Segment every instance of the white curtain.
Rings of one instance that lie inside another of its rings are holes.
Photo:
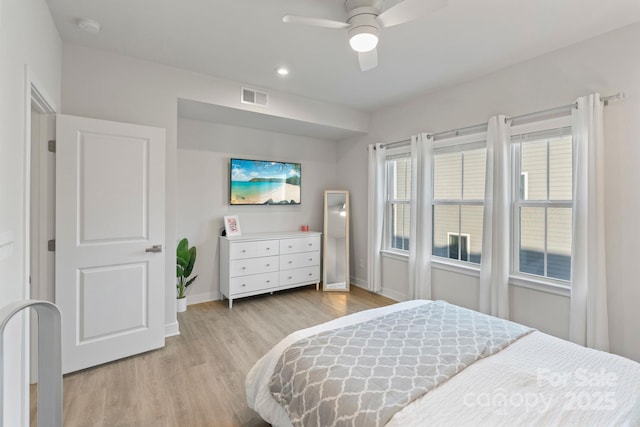
[[[433,138],[424,133],[412,136],[411,141],[411,172],[412,176],[410,222],[409,259],[409,285],[413,299],[431,299],[431,266],[432,244],[432,175]]]
[[[381,257],[380,252],[382,248],[384,225],[384,215],[385,203],[384,196],[386,193],[386,173],[385,171],[386,149],[380,144],[369,146],[368,191],[368,281],[367,289],[373,292],[378,292],[382,290],[381,273]]]
[[[511,171],[510,138],[510,123],[506,123],[505,116],[493,116],[488,123],[487,138],[487,155],[485,185],[485,195],[483,221],[483,237],[480,273],[479,308],[481,312],[506,319],[509,317],[509,284],[511,231],[510,224]]]
[[[603,106],[599,94],[592,94],[578,99],[578,108],[573,111],[572,119],[573,137],[573,173],[574,177],[573,216],[573,243],[571,267],[570,340],[579,344],[605,351],[609,349],[604,227],[604,159]]]

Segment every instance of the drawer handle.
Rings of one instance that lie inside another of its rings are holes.
[[[246,253],[246,250],[242,249],[244,250],[241,250],[241,253]]]
[[[243,284],[240,286],[245,287],[246,287],[246,284]]]
[[[292,248],[291,244],[290,246],[289,244],[288,248]]]
[[[289,276],[288,278],[289,280],[292,279],[292,276]]]
[[[266,267],[270,267],[270,264],[266,264]]]
[[[310,273],[307,275],[311,276],[314,274]]]
[[[313,261],[313,258],[309,258],[309,261]]]
[[[292,261],[288,261],[288,264],[292,264]]]
[[[241,267],[242,270],[246,270],[246,267],[242,266],[244,267]]]
[[[313,246],[313,244],[311,243],[307,244],[310,246]]]
[[[266,280],[266,283],[270,283],[270,280]]]
[[[268,246],[266,249],[267,251],[271,249],[269,248]]]

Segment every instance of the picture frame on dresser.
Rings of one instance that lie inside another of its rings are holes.
[[[225,230],[227,236],[241,236],[241,231],[239,218],[236,214],[231,216],[224,216],[224,220]]]

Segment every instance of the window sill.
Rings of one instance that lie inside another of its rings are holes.
[[[480,269],[479,265],[445,259],[440,257],[432,257],[431,259],[432,267],[441,270],[462,274],[478,278],[480,277]]]
[[[531,276],[519,275],[509,275],[509,285],[533,290],[545,293],[557,295],[565,297],[570,297],[572,288],[568,285],[561,284],[551,280]],[[440,257],[431,257],[432,268],[436,269],[470,276],[480,278],[480,265],[472,264],[447,260]],[[381,256],[400,261],[408,262],[410,254],[401,252],[388,250],[381,250]]]
[[[380,250],[381,254],[383,257],[392,259],[400,261],[408,262],[409,258],[409,254],[408,252],[404,252],[389,250]]]
[[[451,261],[438,257],[432,257],[431,261],[432,263],[432,267],[438,269],[471,276],[476,277],[480,277],[480,272],[479,265],[469,264],[462,262]],[[383,257],[401,261],[408,262],[409,258],[408,252],[403,252],[388,250],[381,250],[381,254]]]
[[[551,280],[546,280],[543,278],[539,278],[530,276],[516,275],[510,275],[509,280],[510,285],[529,289],[541,292],[553,294],[566,297],[571,297],[571,287],[568,285],[561,284]]]

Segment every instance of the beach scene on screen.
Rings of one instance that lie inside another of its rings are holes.
[[[291,163],[235,159],[231,159],[231,173],[230,200],[231,204],[300,204],[301,182],[301,165],[297,163]]]

